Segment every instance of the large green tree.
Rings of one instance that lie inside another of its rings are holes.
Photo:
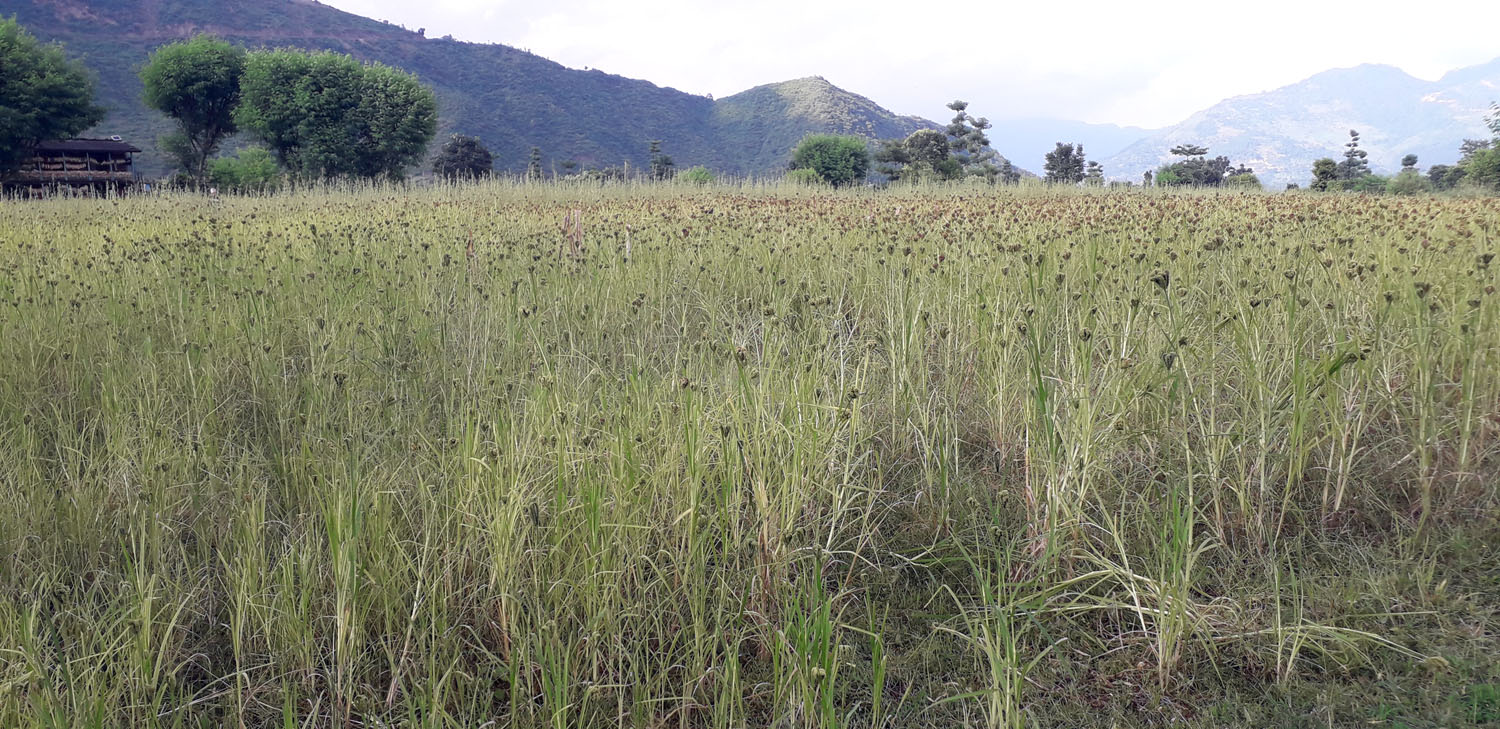
[[[902,140],[884,140],[873,158],[880,164],[878,170],[892,179],[918,180],[923,179],[934,179],[951,180],[963,175],[963,167],[952,155],[948,136],[943,132],[931,129],[924,129],[915,132]]]
[[[1478,188],[1491,192],[1500,192],[1500,149],[1487,149],[1479,152],[1472,156],[1464,165],[1464,180]]]
[[[93,101],[93,82],[81,64],[68,59],[61,46],[41,43],[14,20],[0,18],[0,174],[12,170],[25,158],[36,143],[48,139],[74,136],[102,120],[106,112]]]
[[[988,120],[968,113],[968,103],[957,99],[946,106],[956,114],[949,124],[941,130],[928,129],[918,130],[904,139],[883,140],[874,157],[879,172],[893,179],[929,179],[952,180],[967,176],[980,177],[991,182],[1015,183],[1019,181],[1022,173],[992,148],[986,132],[993,126]]]
[[[864,179],[869,169],[870,155],[864,139],[859,137],[824,134],[806,136],[794,151],[790,169],[809,169],[816,173],[823,181],[835,186],[846,186]]]
[[[1322,158],[1315,161],[1312,170],[1313,178],[1309,186],[1311,190],[1326,191],[1334,191],[1343,189],[1339,175],[1339,164],[1330,158]]]
[[[1218,187],[1224,184],[1228,177],[1234,175],[1253,175],[1253,170],[1242,165],[1237,169],[1231,169],[1231,161],[1223,155],[1213,158],[1207,158],[1208,148],[1197,144],[1180,144],[1170,150],[1173,155],[1183,159],[1163,166],[1157,171],[1156,178],[1160,186]]]
[[[1447,165],[1439,164],[1430,166],[1427,173],[1427,178],[1436,190],[1443,191],[1452,189],[1460,183],[1464,175],[1464,168],[1460,165]]]
[[[293,50],[252,52],[247,58],[241,85],[242,99],[235,116],[237,123],[265,143],[283,166],[301,179],[345,177],[401,179],[406,169],[421,160],[436,129],[437,105],[434,93],[410,74],[379,64],[365,65],[348,56],[326,52],[310,53]]]
[[[144,85],[144,99],[147,105],[173,118],[178,126],[177,132],[162,142],[162,149],[175,157],[183,170],[199,180],[205,176],[209,161],[217,151],[222,141],[237,130],[234,114],[241,96],[241,77],[244,70],[246,53],[243,49],[220,39],[200,34],[191,40],[169,44],[156,50],[139,73]]]

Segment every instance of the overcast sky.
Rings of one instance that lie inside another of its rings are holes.
[[[698,94],[727,95],[761,84],[818,74],[899,113],[945,119],[944,104],[957,97],[971,102],[971,112],[994,119],[1038,117],[1165,127],[1226,97],[1274,89],[1326,69],[1369,63],[1393,64],[1420,78],[1435,79],[1451,69],[1488,61],[1500,54],[1492,29],[1500,25],[1500,2],[1482,0],[1337,3],[1321,0],[1209,3],[1181,0],[1150,2],[962,2],[808,0],[322,0],[340,9],[467,41],[503,43],[528,50],[573,68],[595,68]]]

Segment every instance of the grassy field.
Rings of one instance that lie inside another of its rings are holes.
[[[297,193],[264,199],[165,198],[0,204],[0,727],[794,727],[1495,726],[1500,723],[1500,382],[1500,200],[1017,190],[832,193],[790,189],[567,188],[498,183],[460,188]]]

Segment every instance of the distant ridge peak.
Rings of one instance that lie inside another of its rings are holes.
[[[1211,155],[1222,155],[1253,168],[1261,181],[1277,189],[1288,183],[1306,184],[1315,159],[1342,156],[1350,130],[1358,130],[1372,170],[1379,174],[1396,174],[1405,155],[1416,154],[1422,167],[1456,162],[1461,140],[1484,135],[1483,114],[1491,102],[1500,99],[1500,58],[1490,63],[1452,71],[1437,81],[1424,80],[1390,64],[1369,64],[1326,70],[1274,90],[1230,98],[1195,113],[1174,126],[1159,130],[1103,161],[1109,176],[1130,181],[1172,159],[1170,150],[1175,144],[1190,142],[1208,147]]]

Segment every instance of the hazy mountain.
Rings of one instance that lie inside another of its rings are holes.
[[[440,138],[453,131],[479,136],[493,150],[499,168],[523,169],[532,145],[544,150],[544,166],[553,167],[570,158],[586,166],[645,165],[649,140],[660,139],[680,167],[698,164],[735,174],[768,174],[784,169],[790,150],[806,133],[826,131],[877,137],[903,136],[932,123],[895,114],[818,78],[762,86],[718,101],[595,70],[576,70],[509,46],[427,38],[419,32],[343,12],[312,0],[10,0],[4,9],[40,38],[63,42],[70,53],[82,57],[99,78],[99,95],[111,114],[92,134],[119,134],[146,150],[141,166],[150,173],[165,172],[166,164],[155,150],[155,140],[169,129],[167,119],[143,107],[138,70],[154,47],[207,31],[248,47],[295,47],[332,50],[406,69],[434,88],[440,100]]]
[[[1171,159],[1170,148],[1183,142],[1207,146],[1211,156],[1226,155],[1233,163],[1252,166],[1264,184],[1279,189],[1289,182],[1307,184],[1313,161],[1322,156],[1340,159],[1351,128],[1359,131],[1372,168],[1380,174],[1398,171],[1402,155],[1418,154],[1421,167],[1456,161],[1462,139],[1490,137],[1482,119],[1491,101],[1500,100],[1500,58],[1489,63],[1454,71],[1435,82],[1420,80],[1392,66],[1368,65],[1327,71],[1274,91],[1231,98],[1194,114],[1177,125],[1157,131],[1102,161],[1111,179],[1139,180],[1143,172]]]
[[[994,121],[994,126],[988,133],[994,147],[1017,165],[1033,169],[1042,169],[1045,154],[1053,150],[1058,142],[1083,144],[1088,158],[1102,159],[1113,155],[1156,131],[1140,127],[1099,124],[1053,119],[1018,119]]]

